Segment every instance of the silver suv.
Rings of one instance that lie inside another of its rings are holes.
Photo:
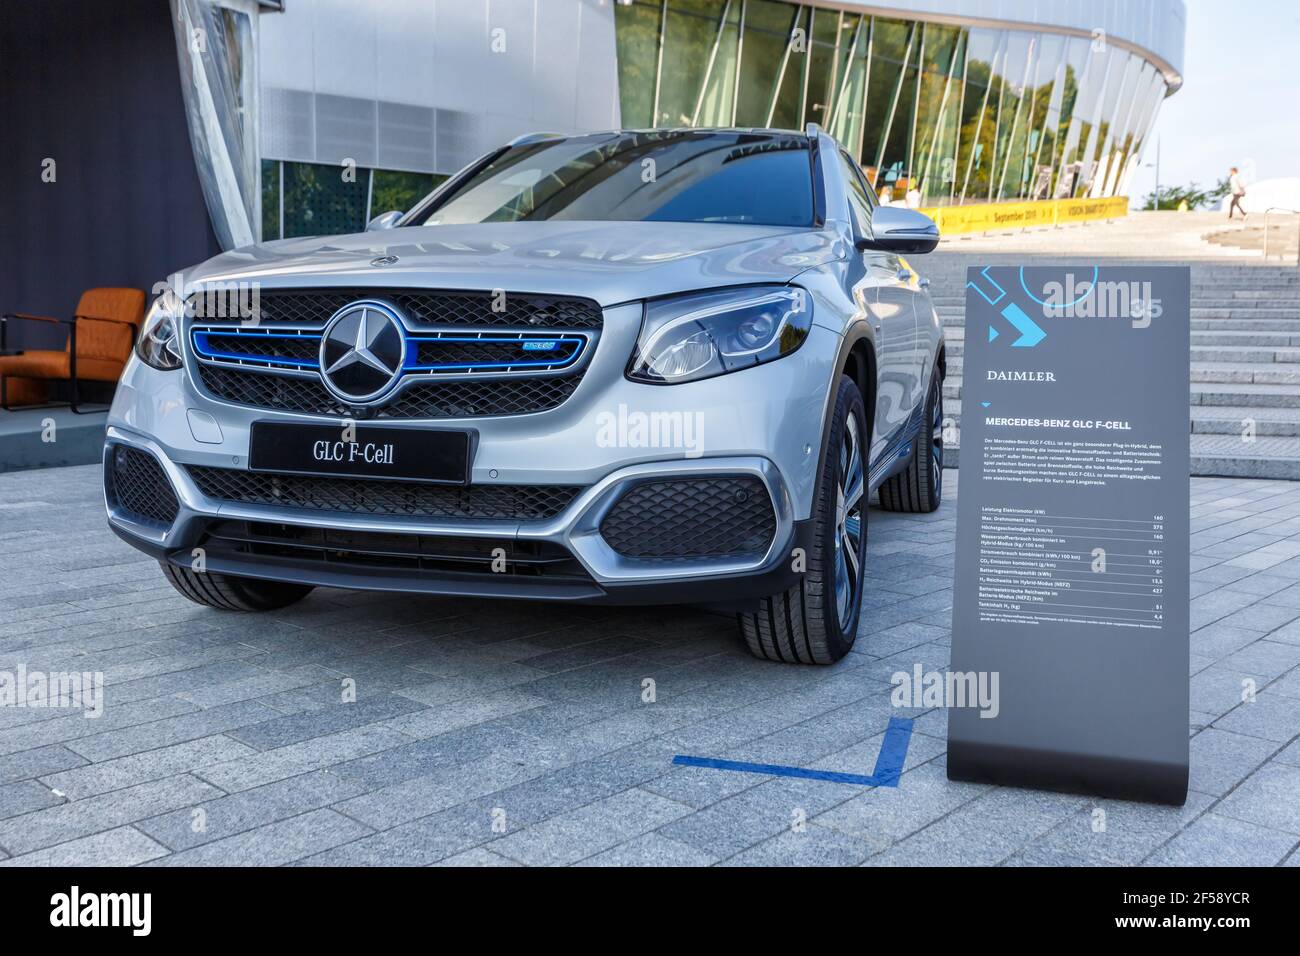
[[[887,510],[933,511],[941,496],[943,338],[925,282],[901,255],[929,252],[939,240],[935,223],[915,211],[878,205],[858,166],[833,139],[811,126],[805,133],[748,129],[632,131],[520,138],[465,168],[408,212],[380,215],[363,234],[282,240],[235,250],[195,267],[153,303],[111,409],[105,452],[105,500],[111,528],[154,558],[180,594],[216,609],[258,611],[288,606],[317,586],[605,604],[704,604],[736,613],[749,650],[769,660],[829,664],[847,653],[857,634],[862,599],[868,498],[874,489]]]

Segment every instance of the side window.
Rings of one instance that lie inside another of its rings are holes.
[[[875,206],[874,197],[871,190],[866,187],[861,174],[849,155],[841,150],[839,156],[847,187],[850,213],[853,218],[855,231],[860,238],[868,238],[872,235],[870,225],[872,210]]]

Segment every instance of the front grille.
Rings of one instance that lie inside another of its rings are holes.
[[[214,321],[256,318],[259,324],[309,324],[323,323],[346,305],[360,299],[377,299],[395,304],[414,325],[432,325],[596,329],[602,326],[601,306],[591,299],[508,292],[498,295],[490,291],[457,291],[353,287],[303,290],[259,290],[255,309],[248,290],[207,289],[189,300],[195,320]]]
[[[255,305],[246,291],[217,289],[198,293],[189,301],[195,322],[190,339],[197,381],[215,398],[252,407],[354,418],[462,418],[521,415],[552,410],[568,399],[579,385],[603,318],[599,304],[590,299],[517,293],[345,288],[261,291]],[[381,406],[350,406],[337,400],[318,378],[321,329],[330,317],[350,303],[367,297],[393,303],[406,317],[408,357],[402,383]],[[257,324],[232,325],[251,310]]]
[[[198,364],[199,379],[207,390],[217,397],[239,404],[277,410],[346,416],[350,411],[329,393],[316,377],[298,377]]]
[[[625,557],[648,560],[691,560],[761,558],[768,551],[776,532],[776,518],[766,487],[758,478],[747,476],[712,476],[705,478],[682,478],[641,482],[625,492],[601,522],[600,533],[612,549]]]
[[[339,416],[403,419],[463,418],[518,415],[543,411],[557,407],[571,395],[581,380],[581,373],[530,378],[475,380],[416,381],[401,390],[386,405],[371,409],[353,409],[334,398],[316,378],[280,375],[265,372],[198,364],[198,373],[203,386],[216,397],[238,404],[277,410]]]
[[[177,516],[179,505],[176,495],[160,464],[150,453],[126,446],[114,444],[106,460],[105,479],[108,499],[124,512],[142,522],[162,526],[170,526]]]
[[[539,485],[477,485],[459,486],[384,480],[263,473],[203,466],[188,466],[189,474],[204,495],[218,500],[365,515],[384,515],[427,518],[542,520],[558,515],[581,491],[580,487]]]
[[[209,526],[202,544],[209,556],[291,560],[297,568],[316,566],[339,572],[358,571],[418,572],[433,574],[470,574],[590,582],[591,578],[568,550],[559,544],[478,537],[465,537],[310,528],[276,523],[223,520]]]

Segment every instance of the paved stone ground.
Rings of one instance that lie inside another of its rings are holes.
[[[678,752],[870,773],[890,715],[888,676],[916,664],[939,668],[947,663],[956,475],[948,471],[949,499],[932,517],[870,513],[870,600],[856,652],[832,669],[755,662],[738,646],[731,621],[692,611],[589,610],[318,590],[299,606],[268,617],[233,616],[199,608],[172,594],[154,566],[108,533],[100,509],[96,466],[0,475],[0,669],[99,670],[107,677],[105,714],[94,720],[68,710],[0,708],[0,857],[11,864],[877,864],[1300,863],[1300,483],[1222,479],[1193,480],[1192,795],[1182,810],[948,782],[944,773],[945,714],[919,710],[900,787],[878,789],[678,767],[668,762]],[[1105,833],[1092,832],[1092,809],[1100,803],[1109,815]],[[344,677],[356,680],[357,702],[340,702]],[[644,678],[656,680],[657,703],[641,702]],[[1259,687],[1255,703],[1241,702],[1246,677]],[[804,833],[790,826],[799,811],[808,817]]]

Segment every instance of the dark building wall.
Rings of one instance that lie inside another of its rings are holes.
[[[132,286],[149,292],[155,283],[220,251],[209,224],[185,121],[168,0],[0,0],[0,263],[0,312],[22,311],[63,317],[72,315],[81,291],[92,286]],[[10,347],[62,347],[61,331],[27,323],[12,323]],[[42,162],[46,157],[56,160],[57,181],[42,182]]]

